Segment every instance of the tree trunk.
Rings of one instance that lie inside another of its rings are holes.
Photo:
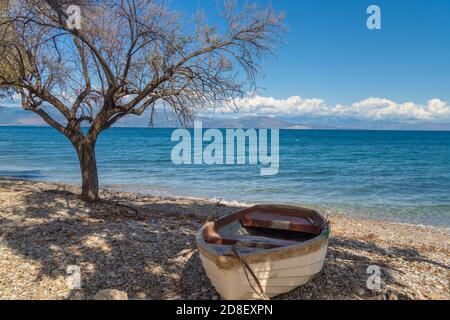
[[[80,164],[82,183],[82,191],[81,198],[87,201],[93,202],[99,199],[98,173],[97,168],[95,152],[95,141],[91,141],[85,139],[76,146],[79,160]]]

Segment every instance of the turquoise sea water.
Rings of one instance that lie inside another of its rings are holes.
[[[220,199],[248,203],[288,203],[318,208],[324,212],[334,212],[419,224],[450,226],[450,132],[339,131],[302,131],[280,130],[280,167],[278,176],[260,176],[260,166],[242,166],[174,165],[170,157],[171,151],[176,142],[170,142],[172,129],[128,128],[113,128],[103,133],[98,141],[97,154],[101,186],[140,192]],[[66,138],[50,128],[39,127],[0,127],[0,176],[9,176],[29,179],[76,183],[80,181],[78,164],[75,152]]]

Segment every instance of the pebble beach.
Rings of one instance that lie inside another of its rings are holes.
[[[195,244],[196,231],[205,223],[240,209],[213,201],[171,197],[164,197],[101,189],[102,203],[86,203],[78,198],[79,188],[74,185],[0,178],[0,299],[58,300],[63,299],[93,299],[100,290],[112,289],[124,292],[129,299],[222,299],[210,283],[202,267]],[[334,214],[329,215],[332,229],[328,252],[323,270],[308,284],[276,298],[281,299],[397,300],[404,299],[450,299],[450,229],[379,221]],[[380,267],[381,286],[375,289],[368,289],[369,266]],[[78,266],[81,272],[81,284],[79,288],[70,288],[68,270],[69,266]]]

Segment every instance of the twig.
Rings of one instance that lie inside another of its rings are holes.
[[[128,209],[132,211],[136,214],[140,214],[139,213],[138,209],[132,207],[127,205],[122,204],[116,201],[105,200],[103,199],[98,199],[97,202],[101,204],[110,205],[112,205],[114,209],[114,207],[122,207]]]

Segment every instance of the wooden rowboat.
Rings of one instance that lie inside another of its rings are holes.
[[[200,229],[197,235],[197,245],[202,263],[207,274],[212,283],[224,299],[231,300],[258,299],[267,299],[289,291],[306,283],[322,269],[327,251],[329,228],[327,221],[315,210],[289,206],[267,205],[258,205],[238,212],[205,225]]]

